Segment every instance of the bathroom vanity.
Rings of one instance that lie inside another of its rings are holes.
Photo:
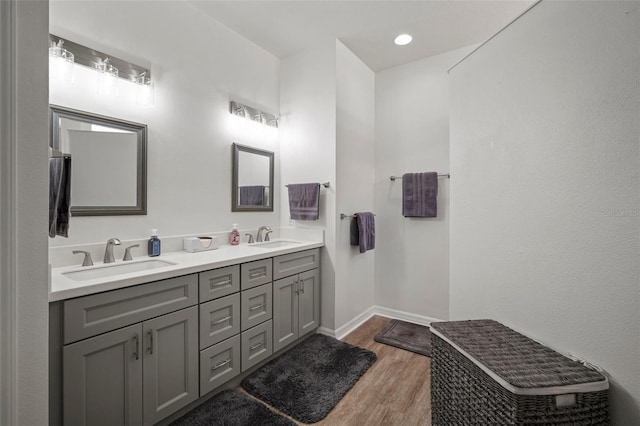
[[[219,388],[233,384],[318,327],[320,322],[319,287],[320,242],[289,244],[274,243],[263,248],[246,246],[236,250],[230,247],[196,255],[181,253],[162,255],[168,266],[151,270],[90,279],[91,285],[81,286],[68,282],[69,267],[54,272],[50,297],[50,404],[52,424],[113,425],[123,424],[148,425],[157,423]]]

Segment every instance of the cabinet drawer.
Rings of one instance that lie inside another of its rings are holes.
[[[69,300],[64,302],[64,344],[66,344],[93,336],[197,304],[198,299],[197,290],[198,286],[196,273],[170,279],[92,295]]]
[[[200,352],[200,397],[209,392],[236,376],[241,372],[240,355],[240,334],[230,338],[208,348]]]
[[[241,341],[242,371],[244,372],[261,361],[267,358],[273,353],[272,338],[272,321],[270,320],[246,331],[241,334]]]
[[[202,349],[217,343],[234,335],[240,333],[240,293],[235,294],[204,303],[200,305],[200,348]]]
[[[241,293],[241,327],[243,332],[248,329],[272,318],[272,284],[271,283],[252,288]]]
[[[245,263],[241,265],[241,289],[244,290],[258,286],[272,281],[272,260],[271,258]]]
[[[240,290],[240,270],[239,265],[234,265],[228,267],[202,272],[198,274],[199,284],[199,292],[200,302],[204,302],[232,294]]]
[[[273,280],[278,279],[293,275],[319,267],[319,260],[320,252],[318,248],[314,249],[308,250],[275,257],[273,260],[274,265],[273,270]]]

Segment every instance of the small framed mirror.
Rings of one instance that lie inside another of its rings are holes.
[[[274,171],[274,152],[267,151],[234,143],[232,151],[232,212],[247,211],[273,211]]]
[[[72,157],[71,180],[71,216],[146,215],[146,159],[147,129],[146,125],[52,105],[50,105],[50,145],[53,150]]]

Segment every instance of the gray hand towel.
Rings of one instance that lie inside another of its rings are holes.
[[[264,198],[265,186],[261,185],[257,185],[253,186],[243,186],[239,187],[239,204],[242,206],[260,206],[264,205]]]
[[[289,184],[288,186],[290,218],[294,220],[317,220],[319,216],[319,207],[320,185],[319,183],[306,183],[302,184]]]
[[[51,158],[49,161],[50,174],[49,181],[49,236],[54,239],[56,235],[68,237],[71,201],[71,158]]]
[[[437,217],[437,203],[438,183],[437,172],[427,172],[423,173],[407,173],[402,176],[403,190],[402,213],[403,217]]]
[[[351,245],[359,246],[360,254],[375,248],[375,223],[374,214],[370,212],[361,212],[354,215],[355,217],[352,219],[350,231],[350,239]]]

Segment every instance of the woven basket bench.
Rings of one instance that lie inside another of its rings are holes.
[[[432,323],[431,397],[433,426],[492,425],[608,425],[608,380],[600,373],[566,357],[527,337],[493,320],[471,320]]]

